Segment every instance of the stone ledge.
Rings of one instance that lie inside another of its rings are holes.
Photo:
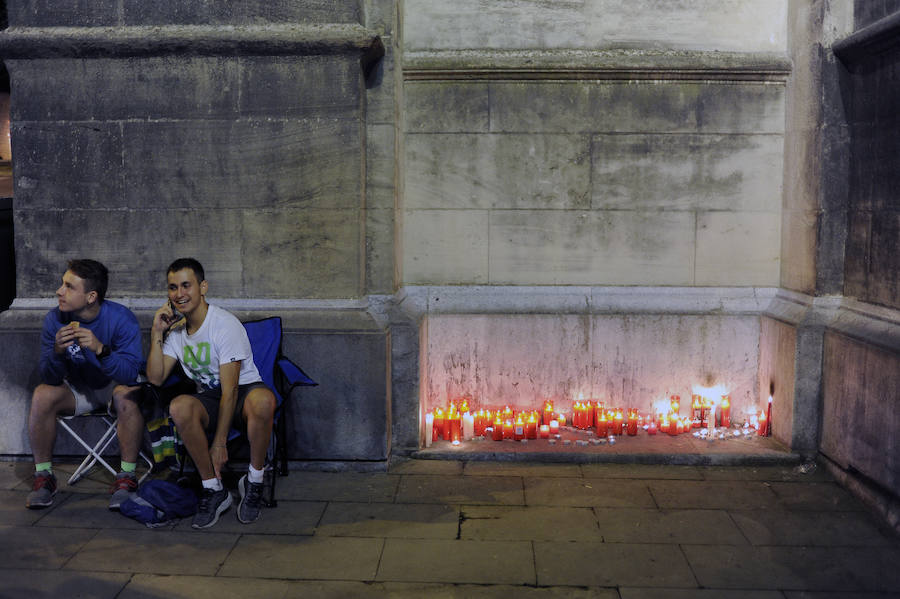
[[[415,320],[429,314],[637,314],[699,314],[738,315],[761,314],[776,295],[776,288],[738,287],[680,287],[534,286],[405,286],[397,293],[396,302],[400,310]]]
[[[869,25],[834,43],[832,49],[835,55],[848,67],[852,67],[853,64],[887,51],[900,45],[900,10]]]
[[[164,26],[90,27],[37,27],[11,28],[0,33],[0,55],[5,59],[70,58],[116,58],[170,55],[293,55],[364,54],[364,59],[373,62],[384,55],[384,47],[377,33],[357,24],[332,24],[281,24],[249,26],[170,25]]]
[[[725,52],[637,50],[620,49],[598,50],[461,50],[407,52],[404,56],[404,80],[492,79],[617,79],[753,81],[784,83],[791,72],[791,63],[786,56],[779,54],[757,54]]]
[[[894,352],[900,352],[900,311],[859,301],[853,298],[838,296],[813,297],[781,288],[763,315],[793,326],[821,326],[828,330],[834,331],[851,338]]]

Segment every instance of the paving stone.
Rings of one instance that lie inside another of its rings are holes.
[[[239,501],[238,495],[234,493],[234,502],[232,507],[222,515],[214,528],[215,532],[220,533],[253,534],[277,534],[310,535],[314,534],[316,525],[319,521],[327,504],[323,502],[310,502],[279,500],[276,508],[263,508],[258,520],[250,524],[244,524],[237,520],[236,514]],[[175,530],[186,531],[191,531],[192,518],[184,518],[175,526]]]
[[[414,475],[402,476],[396,502],[403,503],[483,504],[524,505],[525,501],[521,477],[454,477]]]
[[[382,473],[356,473],[292,472],[291,475],[278,482],[278,498],[312,501],[389,502],[393,501],[400,478]]]
[[[835,483],[810,483],[772,482],[771,487],[778,498],[778,502],[785,507],[798,510],[863,510],[863,505],[846,491]]]
[[[690,466],[658,465],[630,464],[582,464],[581,468],[584,478],[615,478],[638,479],[672,479],[699,480],[704,477],[698,467]]]
[[[21,483],[26,480],[26,476],[30,477],[33,470],[33,465],[29,462],[0,462],[0,489],[4,490],[18,488]]]
[[[730,515],[752,545],[802,545],[825,546],[888,546],[892,544],[892,540],[881,532],[876,524],[866,512],[826,511],[752,510],[754,511],[731,511]]]
[[[538,585],[654,586],[673,587],[697,587],[696,581],[682,552],[676,545],[564,542],[535,542],[534,546]]]
[[[707,480],[736,480],[749,481],[753,480],[768,481],[824,482],[834,480],[825,468],[817,467],[808,473],[801,473],[797,466],[761,466],[755,467],[733,466],[711,466],[698,468],[699,473]]]
[[[387,539],[378,572],[377,580],[498,584],[535,584],[534,558],[530,541],[428,540]]]
[[[283,599],[305,599],[312,597],[319,599],[345,599],[349,597],[365,597],[369,599],[420,599],[424,597],[431,599],[456,599],[462,597],[477,597],[485,599],[508,599],[512,596],[521,599],[619,599],[615,589],[590,589],[570,587],[532,587],[517,585],[481,585],[441,583],[365,582],[298,581],[289,583],[288,592]]]
[[[77,597],[81,599],[109,599],[131,597],[120,593],[129,581],[131,575],[127,573],[79,572],[45,570],[8,569],[4,566],[0,571],[0,596],[12,598],[65,597]]]
[[[49,529],[38,534],[31,526],[0,526],[0,537],[3,547],[16,548],[12,551],[7,551],[3,561],[3,568],[17,569],[30,568],[39,564],[43,568],[58,569],[71,560],[74,555],[97,534],[96,530]]]
[[[67,494],[57,494],[54,499],[54,506],[40,510],[33,510],[25,508],[27,493],[23,491],[0,490],[0,521],[3,525],[22,526],[31,525],[52,513],[60,503],[65,501]]]
[[[214,575],[237,541],[237,535],[216,533],[209,531],[177,532],[165,528],[144,530],[128,530],[110,529],[97,532],[84,530],[94,535],[64,567],[69,570],[131,572],[150,572],[167,574]],[[49,529],[54,532],[61,531],[73,535],[82,531],[75,529]]]
[[[106,493],[101,495],[80,493],[67,496],[62,502],[36,524],[41,527],[106,529],[113,528],[136,530],[148,530],[143,524],[133,519],[108,509],[110,495]]]
[[[594,508],[599,524],[599,531],[604,541],[610,543],[642,543],[747,544],[747,540],[725,511],[719,510],[684,510]]]
[[[193,599],[244,599],[248,597],[285,597],[288,592],[290,583],[286,581],[278,581],[255,578],[238,579],[209,576],[164,576],[137,573],[116,599],[154,599],[162,597],[189,597]]]
[[[747,482],[741,481],[650,481],[648,485],[653,497],[660,508],[666,509],[689,508],[712,509],[763,509],[776,507],[777,499],[769,483],[752,481]]]
[[[532,464],[497,462],[470,461],[465,464],[464,474],[482,476],[514,476],[547,477],[581,477],[582,473],[578,464]]]
[[[785,599],[839,599],[877,599],[898,599],[900,594],[896,593],[845,592],[835,593],[826,591],[822,592],[810,591],[785,591],[784,594]]]
[[[343,503],[334,502],[328,505],[320,524],[316,527],[315,534],[321,536],[381,537],[388,538],[433,538],[456,539],[459,527],[459,512],[457,508],[444,505],[426,504]]]
[[[464,466],[465,462],[454,460],[423,460],[412,459],[399,461],[392,463],[389,469],[389,474],[420,474],[443,475],[459,475],[463,473]]]
[[[870,590],[900,592],[900,571],[896,566],[900,561],[900,548],[830,547],[775,547],[708,545],[684,545],[682,548],[701,586],[709,588],[739,588],[836,591]]]
[[[651,496],[646,482],[627,480],[611,480],[592,478],[575,479],[525,478],[525,495],[527,505],[602,507],[656,507]]]
[[[569,541],[602,541],[593,512],[587,508],[559,507],[465,506],[461,507],[462,520],[460,534],[462,539],[495,540],[546,540]]]
[[[715,589],[677,589],[667,588],[663,589],[645,588],[626,588],[619,589],[621,599],[783,599],[783,595],[778,591],[731,590]]]
[[[262,577],[282,579],[366,580],[374,580],[385,540],[378,538],[359,538],[315,537],[284,535],[244,535],[224,562],[218,574],[231,577]]]

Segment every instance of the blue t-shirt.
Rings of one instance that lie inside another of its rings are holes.
[[[41,351],[39,369],[41,381],[51,385],[61,385],[64,378],[77,388],[85,386],[94,389],[104,388],[114,381],[120,384],[136,384],[142,357],[141,335],[138,320],[128,308],[115,302],[104,301],[97,316],[92,321],[79,321],[81,327],[88,328],[103,345],[110,347],[111,354],[101,360],[93,351],[72,347],[62,354],[54,353],[55,336],[58,330],[74,320],[71,313],[61,312],[58,307],[49,311],[45,318],[41,335]]]

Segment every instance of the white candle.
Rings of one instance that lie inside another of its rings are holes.
[[[425,448],[432,446],[433,436],[433,431],[434,417],[433,413],[427,413],[425,416]]]
[[[474,436],[474,415],[467,412],[462,415],[463,440],[471,440]]]

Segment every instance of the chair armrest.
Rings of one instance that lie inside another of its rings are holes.
[[[282,357],[277,360],[276,364],[284,376],[287,383],[290,388],[300,385],[303,386],[316,386],[319,384],[312,379],[301,369],[289,359]]]

